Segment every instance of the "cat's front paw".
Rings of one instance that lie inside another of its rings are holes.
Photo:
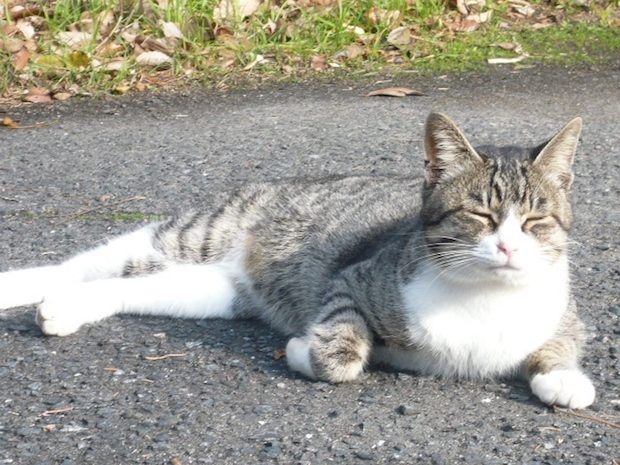
[[[55,297],[46,297],[37,309],[35,320],[37,324],[44,334],[54,336],[66,336],[77,331],[84,322],[80,315],[86,310],[68,299]]]
[[[595,389],[591,381],[582,373],[576,370],[556,370],[548,373],[535,375],[530,382],[531,388],[535,395],[543,402],[550,405],[555,405],[577,409],[585,408],[593,403],[595,398]]]

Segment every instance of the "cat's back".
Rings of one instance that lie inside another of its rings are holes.
[[[213,227],[218,230],[237,231],[248,231],[264,240],[293,241],[320,241],[325,245],[341,237],[344,241],[351,240],[353,236],[364,236],[369,232],[390,229],[398,223],[418,216],[421,202],[421,180],[395,176],[354,176],[348,177],[334,177],[312,180],[288,180],[283,182],[252,184],[245,187],[233,195],[225,207],[213,215]]]

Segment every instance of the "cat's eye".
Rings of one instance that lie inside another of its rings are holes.
[[[546,224],[549,217],[547,216],[530,216],[522,220],[521,226],[523,231],[531,231],[534,227],[538,226],[542,226]]]
[[[494,227],[498,224],[493,214],[489,212],[483,211],[472,210],[468,210],[467,213],[469,216],[480,221],[486,225]]]

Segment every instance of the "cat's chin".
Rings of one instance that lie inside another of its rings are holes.
[[[534,273],[525,268],[521,268],[511,265],[505,265],[501,266],[482,266],[477,269],[453,273],[439,273],[450,281],[463,285],[482,285],[489,284],[513,286],[525,286],[536,280],[537,273]]]

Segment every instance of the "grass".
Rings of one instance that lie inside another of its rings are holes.
[[[330,0],[265,0],[252,11],[242,9],[250,0],[69,0],[39,1],[25,13],[19,9],[24,0],[3,0],[4,8],[0,8],[0,94],[4,99],[42,101],[103,93],[119,93],[199,82],[222,88],[242,83],[259,84],[268,80],[303,79],[315,75],[359,76],[365,73],[416,70],[431,72],[457,71],[485,67],[489,58],[524,58],[520,65],[535,62],[564,64],[601,61],[620,45],[620,10],[617,0],[591,0],[587,6],[578,6],[575,0],[532,0],[529,4],[512,0],[480,0],[467,11],[459,11],[445,0]]]

